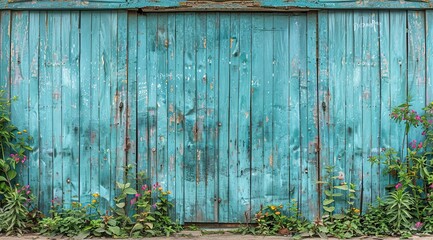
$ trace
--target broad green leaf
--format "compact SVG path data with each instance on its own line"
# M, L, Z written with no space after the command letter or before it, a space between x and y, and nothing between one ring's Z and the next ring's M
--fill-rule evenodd
M335 193L331 195L334 197L340 197L344 195L341 193Z
M5 183L7 180L4 176L0 176L0 182L4 181Z
M327 207L329 206L323 206L323 209L328 212L332 212L336 209L335 208L334 206Z
M135 189L131 188L126 188L124 191L125 194L136 194L137 192Z
M144 228L142 224L140 223L136 223L131 230L131 233L137 231L138 231Z
M110 232L111 232L115 235L119 236L120 234L120 228L117 226L109 226L108 228Z
M324 192L326 196L331 197L332 196L332 192L328 190L325 190Z
M119 208L124 208L125 207L125 203L123 202L119 203L118 203L115 205Z
M153 229L153 223L145 223L145 225L147 225L149 229Z
M323 203L323 205L328 205L334 202L334 200L332 199L325 199Z
M9 180L11 180L15 178L17 174L17 172L13 170L9 170L7 173Z
M342 214L335 214L332 216L336 219L343 219L344 217L344 215Z
M334 186L335 189L345 190L349 190L348 185L342 185L338 186Z

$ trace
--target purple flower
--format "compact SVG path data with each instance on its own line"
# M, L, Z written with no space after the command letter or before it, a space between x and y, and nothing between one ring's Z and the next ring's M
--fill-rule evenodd
M423 223L422 222L418 222L415 224L415 228L418 229L422 227L423 225Z
M157 206L156 203L152 205L152 208L156 209Z
M402 185L400 182L396 184L395 187L397 189L398 189L403 186Z
M433 182L430 186L429 184L429 188L433 189Z
M423 130L422 135L425 136L426 132L424 131Z
M417 144L416 140L414 140L411 142L411 146L414 150L417 146Z

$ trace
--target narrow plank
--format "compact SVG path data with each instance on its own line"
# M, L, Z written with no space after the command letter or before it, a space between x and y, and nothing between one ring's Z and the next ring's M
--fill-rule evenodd
M320 203L318 186L316 183L318 179L318 170L319 166L318 151L319 138L318 125L318 113L319 109L317 99L318 101L317 70L317 61L316 63L317 55L317 13L307 13L307 82L307 93L308 111L307 120L308 130L306 134L308 139L308 151L307 170L306 175L309 177L306 196L312 198L308 202L308 210L305 209L301 212L304 217L308 219L315 219L319 216L320 208L319 210Z
M157 25L157 15L153 14L148 15L147 24L147 46L148 56L147 63L153 63L150 68L147 69L148 78L148 97L148 125L149 167L149 177L152 184L154 184L157 182L156 173L156 163L157 131L157 90L156 88L158 83L157 82L158 75L155 63L157 63L157 43L156 39L157 31L156 27Z
M298 62L299 96L299 142L300 160L299 177L301 184L299 191L299 200L302 204L299 204L299 209L304 212L308 212L308 204L311 199L311 195L307 195L308 187L310 179L305 170L308 166L308 128L311 126L308 126L308 90L307 54L307 35L302 33L308 31L307 18L307 14L299 14L296 19L298 24L295 25L298 29L299 49L296 50L298 54ZM305 196L310 196L306 200Z
M29 126L28 132L32 139L29 145L34 149L29 154L29 169L33 169L29 173L29 182L32 192L38 196L34 206L39 209L39 199L41 199L39 192L40 187L39 183L41 182L39 171L40 167L39 160L40 153L39 142L40 138L39 125L39 78L39 35L40 31L39 26L39 18L41 14L38 12L29 12L29 52L30 64L29 69L30 73L29 88ZM3 51L0 57L3 57ZM41 202L42 205L47 203ZM2 66L0 66L0 72L1 70ZM0 73L2 77L4 75Z
M184 156L185 152L185 108L184 73L185 69L184 64L185 36L185 13L180 13L176 15L176 21L175 40L176 44L175 49L175 76L176 86L175 90L176 102L176 113L175 117L176 121L176 173L176 189L174 189L175 199L176 215L181 223L185 223L185 195L190 193L185 191L185 167L184 169L185 160Z
M290 199L293 199L301 204L300 193L301 184L299 180L301 179L301 153L300 144L301 134L300 129L301 125L300 112L300 81L301 67L300 65L302 52L301 51L300 34L305 30L300 28L301 16L294 14L289 17L289 44L290 48L289 55L289 75L290 79L289 84L289 131L290 139L289 137L290 160Z
M229 126L228 130L229 136L229 150L228 177L229 184L227 187L229 191L228 196L229 217L228 222L239 222L240 220L237 214L237 210L239 209L238 202L238 188L240 187L238 181L239 166L238 151L239 138L238 137L238 127L239 108L239 77L240 57L239 59L240 51L240 35L239 31L240 25L240 18L238 14L232 13L230 16L230 39L229 72L229 95Z
M62 87L62 151L64 152L63 159L63 183L64 201L68 204L78 201L79 191L79 167L79 147L80 129L80 120L79 101L80 97L79 80L80 72L79 60L80 48L79 19L80 17L79 12L63 13L62 16L62 36L61 40L62 44L62 61L65 61L65 65L62 65L62 78L64 83Z
M91 52L90 79L90 124L88 137L90 141L90 156L88 160L90 163L90 192L91 194L100 192L99 184L100 180L100 160L99 156L100 136L100 116L99 111L101 107L100 102L100 87L101 83L100 70L99 66L101 61L100 57L101 53L100 52L101 25L101 18L102 12L93 12L91 18L91 45L89 51Z
M391 55L390 46L390 14L392 13L385 11L379 13L379 40L380 62L380 92L381 96L380 103L380 151L379 155L383 154L383 149L387 149L391 148L391 123L390 114L392 110L391 101L391 94L390 63L390 53ZM379 191L379 197L385 196L387 192L385 188L389 183L389 176L384 172L386 167L383 163L379 167L380 174Z
M6 10L2 10L0 13L0 43L1 47L0 52L0 85L6 92L5 98L10 96L10 76L11 44L11 37L10 39L11 33L11 11Z
M157 14L156 37L156 54L157 58L155 63L157 72L156 83L156 115L157 113L156 146L157 151L155 167L156 169L156 180L165 188L167 187L167 168L168 164L167 153L167 108L168 110L167 101L167 83L168 78L167 69L168 52L167 49L168 45L167 32L167 20L168 22L167 14Z
M111 131L113 131L111 123L112 107L111 100L112 102L110 87L111 89L112 76L111 72L112 70L113 60L111 52L113 51L112 45L113 40L116 36L111 33L111 26L116 24L113 21L113 13L108 11L101 13L100 20L101 24L100 27L99 60L98 68L100 81L99 92L99 142L98 151L100 178L99 184L100 204L101 209L108 209L112 200L110 197L110 190L112 183L110 178L111 168Z
M390 15L390 39L392 39L389 44L390 48L389 74L389 78L392 79L390 89L391 87L391 109L401 104L407 100L407 66L408 62L407 53L407 40L406 36L407 20L407 11L393 11ZM391 147L395 148L400 154L399 154L402 160L406 152L406 146L407 139L404 138L404 124L398 124L392 121L390 132L390 139ZM392 182L396 182L394 178Z
M425 75L426 71L426 64L425 66L426 58L426 43L425 32L426 28L425 13L424 11L407 11L408 21L408 60L408 96L410 96L412 101L412 108L420 114L422 114L422 109L426 103L426 79ZM408 142L415 140L419 142L424 138L421 134L423 130L420 128L415 129L412 129L408 136Z
M53 199L53 188L52 184L53 170L53 156L52 135L53 137L52 128L52 98L53 90L51 70L47 64L52 62L52 52L51 48L52 44L50 38L52 31L52 27L53 23L52 18L52 13L41 13L40 19L40 50L39 67L40 65L39 74L40 74L39 81L39 94L40 98L39 103L39 122L44 122L45 124L40 125L40 165L40 193L39 191L40 199L40 210L44 213L48 213L50 207L47 203Z
M206 155L206 191L206 219L212 222L218 222L218 202L214 200L217 198L216 194L217 194L216 190L218 186L218 180L217 176L218 172L218 156L217 152L218 130L218 121L217 117L218 101L218 84L219 80L218 69L219 34L219 16L215 13L208 13L206 21L206 58L207 56L206 63L206 93L207 91L206 100L206 137L206 144L207 148Z
M91 121L91 67L91 43L92 31L91 26L92 16L92 12L81 12L80 27L80 53L80 84L79 82L80 90L80 102L79 106L80 114L80 138L79 142L80 146L79 154L79 199L82 204L86 204L90 202L90 196L91 190L90 185L91 181L90 170L90 160L91 145L90 141L91 127L90 129Z
M355 122L359 117L359 113L354 107L354 99L353 94L355 90L354 85L355 68L357 65L355 58L354 49L356 45L354 45L354 12L352 11L345 12L346 34L344 45L346 50L344 55L345 61L345 78L344 83L346 87L345 98L346 107L345 128L346 135L345 138L346 143L345 148L346 162L344 171L345 175L345 181L348 183L355 183L356 189L360 190L359 182L355 182L353 177L356 151L354 146L356 131L358 130L356 127ZM355 201L355 208L359 208L359 198L360 196L359 191L357 193L358 202Z
M262 40L262 48L264 48L263 59L264 68L263 69L263 115L261 119L263 128L263 143L264 173L263 184L264 182L263 190L265 199L261 204L273 204L274 198L273 188L272 187L274 183L273 178L274 165L273 160L274 156L273 141L273 94L273 83L275 79L273 66L274 60L273 36L274 20L273 16L265 13L264 18L264 26L263 31L265 31L264 37Z
M125 178L125 167L127 167L127 156L126 158L127 150L126 142L127 132L127 113L126 109L127 99L127 33L127 11L117 11L117 35L112 36L117 36L117 83L117 94L118 100L117 105L117 109L119 117L119 124L116 143L117 148L116 167L116 181L125 182L130 180Z
M13 98L17 100L11 102L11 120L14 125L18 127L19 130L23 130L28 128L28 115L26 114L28 110L29 80L29 51L28 47L29 43L29 14L27 10L22 12L17 12L13 14L12 19L13 26L11 36L11 69L10 67L11 87L10 91L12 99ZM18 181L23 184L28 184L28 161L23 164L18 164ZM28 135L24 133L23 135L15 135L19 138Z
M329 142L329 115L328 111L329 99L329 87L328 52L328 34L329 28L328 15L329 15L327 11L323 11L318 13L318 41L318 55L319 59L318 74L318 101L319 115L318 119L319 125L319 146L320 152L319 156L320 162L318 171L320 181L324 177L326 173L325 168L329 163L329 148L328 150ZM319 190L320 195L319 196L321 200L320 202L322 203L324 198L323 189L319 184L320 192ZM322 212L322 207L320 204L320 211Z
M363 71L363 53L362 48L358 48L354 46L363 46L363 29L358 27L354 33L353 38L354 54L353 85L353 93L352 95L353 99L354 131L354 157L353 172L351 178L351 182L358 186L360 190L357 202L356 201L355 206L360 206L361 211L363 205L364 188L362 175L363 173L362 164L364 160L363 157L363 150L365 146L363 140L363 128L362 121L364 117L359 115L359 113L363 113L362 97L364 72ZM363 17L363 13L354 12L353 19L354 25L361 26L364 20Z
M177 182L176 173L176 76L175 78L176 70L176 31L176 14L168 14L167 39L168 43L167 56L167 60L168 64L167 69L167 107L168 105L167 114L168 123L167 126L167 161L168 166L166 170L167 172L167 189L171 191L171 192L175 192ZM175 220L177 216L175 210L171 210L170 214ZM171 200L175 199L175 196L171 195L169 197L170 201Z
M131 179L137 179L137 128L137 87L138 81L137 77L138 57L137 59L138 30L137 13L131 12L128 15L128 31L127 35L128 39L128 64L127 73L128 71L127 91L128 93L126 110L127 122L127 129L126 148L128 149L126 153L127 160L127 164L133 168L129 172ZM137 181L131 181L131 186L136 189ZM130 214L133 214L133 206L129 210ZM128 198L128 202L132 199Z
M118 13L115 11L111 11L111 21L115 27L109 29L110 35L114 37L110 39L110 43L111 49L116 49L116 51L110 51L110 67L108 72L110 79L109 83L110 99L110 140L109 163L110 167L109 178L110 183L109 190L109 203L114 203L113 199L116 195L116 189L115 184L118 180L116 175L117 171L117 161L118 151L117 140L119 132L120 124L120 115L118 109L119 103L118 80L117 69L118 71L118 54L117 50L118 46L118 38L113 36L117 36L118 30L117 26L118 24Z
M207 133L206 129L207 111L206 105L207 95L207 86L206 51L207 43L206 34L207 28L206 19L206 13L198 13L196 16L195 34L194 38L196 43L195 47L196 53L195 67L196 83L196 119L193 128L193 138L196 143L196 198L196 221L201 222L208 222L213 220L207 219L208 213L206 202L213 201L213 198L208 198L206 195L207 184L206 180L207 152L206 145Z
M290 68L289 53L292 49L289 42L289 31L291 26L289 26L290 21L288 15L278 14L274 16L274 23L273 44L274 48L273 65L274 70L273 75L275 76L273 84L273 96L274 100L273 113L272 112L274 121L273 125L273 149L274 153L273 158L273 174L274 182L272 186L275 197L273 204L280 204L287 205L290 201L290 165L289 167L291 150L289 147L289 135L290 127L289 120L290 112L289 87L290 79L289 72Z
M264 204L264 193L262 190L264 186L264 147L263 116L263 87L264 83L263 70L265 65L263 56L264 54L264 49L262 46L262 40L265 34L264 27L264 18L263 14L256 14L252 20L252 43L251 50L252 48L251 63L252 68L251 79L251 157L251 211L256 212L260 210L261 204Z
M372 115L370 119L371 123L371 132L370 134L371 148L368 155L363 159L368 159L368 157L374 154L376 155L380 153L380 121L381 93L380 68L379 25L379 11L373 11L369 14L368 23L373 23L373 27L368 28L369 41L371 46L368 68L368 76L371 92L370 98L371 104L370 110ZM376 201L376 199L379 195L380 189L380 169L378 165L372 165L369 161L364 161L364 165L371 171L371 196L369 201L367 201L367 205Z
M239 222L250 222L251 218L251 207L250 198L251 188L250 184L251 178L251 115L251 70L251 57L252 49L251 45L252 29L252 13L246 13L241 15L240 14L239 27L239 37L240 53L239 57L240 64L239 75L238 116L238 170L237 174L238 178L237 197L237 203L238 207L237 212Z
M194 13L185 14L185 41L184 64L185 69L184 74L185 108L184 106L185 126L185 160L184 164L185 172L185 189L189 189L185 196L185 222L193 222L197 221L197 205L196 201L197 197L197 181L198 183L197 175L197 151L194 137L195 131L196 112L197 108L196 103L196 64L196 48L198 43L195 37L196 21L196 17Z
M143 174L143 184L149 184L149 150L148 146L149 142L148 121L148 102L149 98L148 91L148 82L147 74L148 68L147 37L148 39L147 30L147 15L138 15L137 18L137 79L137 87L136 91L137 105L137 141L136 145L137 151L137 172Z
M427 27L426 30L426 84L426 104L427 104L433 101L433 85L432 83L433 75L432 69L433 71L433 61L429 59L428 55L429 56L433 56L433 28L429 27ZM425 22L426 26L431 26L432 26L433 22L433 11L431 10L426 10L425 13Z
M50 32L49 42L51 50L51 58L47 67L52 77L52 96L46 95L46 97L52 97L52 139L53 175L53 197L64 201L63 196L63 162L62 156L63 152L62 141L62 101L61 101L63 81L61 69L63 63L61 48L62 44L61 39L62 32L61 25L62 17L60 12L52 12L52 15L49 15L48 21Z
M231 39L230 32L230 15L226 13L220 13L219 18L219 58L214 60L219 62L219 72L218 95L218 175L218 194L217 198L221 200L218 209L218 222L229 222L229 155L228 157L229 149L229 107L229 92L228 90L230 85L229 78L229 72L230 64L229 66L230 44Z

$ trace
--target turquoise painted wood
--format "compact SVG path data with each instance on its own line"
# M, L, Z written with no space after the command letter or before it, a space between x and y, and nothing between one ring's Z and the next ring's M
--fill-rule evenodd
M390 110L411 95L417 111L432 100L432 31L428 26L433 24L431 10L337 10L313 12L273 13L192 12L158 13L118 10L88 11L20 11L2 10L0 14L0 86L11 96L19 96L11 105L13 122L33 136L31 152L26 166L21 168L21 180L31 185L42 211L47 212L53 199L68 206L73 202L89 203L95 191L101 194L101 207L106 209L116 194L115 181L126 181L124 168L128 168L132 180L143 175L148 186L157 182L173 193L168 197L176 203L171 215L182 222L233 223L249 222L262 205L297 202L302 215L312 219L320 214L323 195L316 182L325 175L325 165L334 165L337 172L345 173L345 181L355 183L359 192L355 207L363 209L377 197L386 194L385 187L394 180L382 175L383 166L371 166L367 158L391 147L397 148L413 139L420 140L420 132L403 139L402 126L389 121ZM121 2L89 2L89 7L99 6L120 6ZM263 1L264 6L285 7L283 3ZM170 7L173 2L161 1L159 7ZM336 202L337 209L344 207L345 202Z

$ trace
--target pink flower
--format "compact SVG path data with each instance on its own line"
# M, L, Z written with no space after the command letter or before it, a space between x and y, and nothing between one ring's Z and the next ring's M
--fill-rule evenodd
M154 190L158 188L159 187L160 187L159 183L157 181L154 185L153 183L153 188Z
M130 200L130 204L133 205L136 203L136 198L133 198Z
M395 185L396 190L400 188L401 186L402 188L402 184L400 182Z
M28 195L32 192L29 190L25 193Z
M423 147L423 143L421 142L418 144L418 148L421 149Z
M419 222L418 221L415 225L415 228L418 229L422 227L423 225L423 223Z
M152 208L156 209L157 206L156 203L152 205Z
M416 140L414 140L411 142L411 146L414 150L417 146L417 144Z
M430 186L429 184L429 188L433 189L433 182Z
M141 196L141 194L137 193L135 195L136 199L137 198Z
M424 131L423 130L422 135L425 136L426 132Z
M146 184L142 186L141 188L144 192L148 187L147 184Z
M429 125L430 124L433 124L433 120L428 120Z
M344 180L344 176L345 177L343 172L340 171L338 176L337 179L342 180Z
M421 117L418 115L416 115L415 119L419 121L421 120Z

